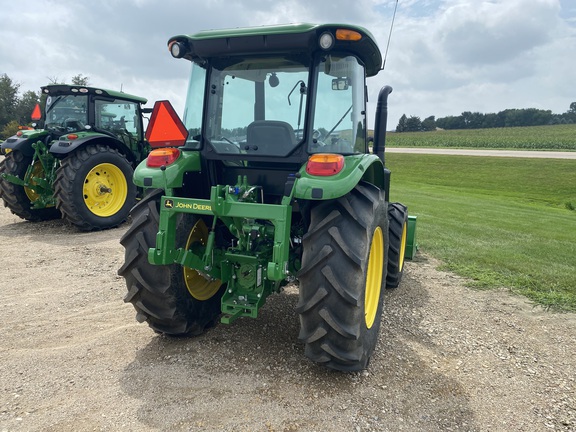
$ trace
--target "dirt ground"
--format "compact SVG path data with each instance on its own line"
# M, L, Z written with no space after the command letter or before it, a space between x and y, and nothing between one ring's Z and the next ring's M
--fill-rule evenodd
M408 264L400 288L387 292L385 315L379 343L368 371L351 374L333 373L309 362L303 355L303 347L298 341L299 321L296 313L297 291L293 287L269 299L257 320L244 318L229 326L221 325L196 339L176 339L157 336L144 324L137 324L133 307L123 302L125 283L116 273L123 260L123 250L118 241L127 227L96 233L80 233L60 220L33 224L23 221L0 208L0 253L4 260L0 291L0 432L9 431L505 431L576 431L576 315L549 313L503 291L480 292L465 288L463 279L435 269L439 263L423 254Z

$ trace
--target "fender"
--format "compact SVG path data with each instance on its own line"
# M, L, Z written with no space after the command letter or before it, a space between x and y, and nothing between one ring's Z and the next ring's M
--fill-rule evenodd
M335 199L345 195L351 191L359 182L363 180L371 183L383 190L387 196L389 175L386 175L383 163L378 156L371 154L345 156L344 169L339 173L333 176L314 176L307 173L305 169L305 164L300 170L298 179L295 184L294 198L309 200L326 200Z
M1 145L1 154L6 154L7 149L11 151L16 150L20 151L25 157L33 157L35 151L32 145L38 141L42 141L48 145L50 140L51 140L49 131L44 130L33 130L29 131L21 131L23 132L21 136L15 135L7 139Z
M136 168L133 177L133 182L138 186L146 189L155 188L163 189L167 191L182 186L184 182L184 174L187 172L197 172L201 171L201 157L199 151L181 151L181 154L175 162L165 167L165 169L148 167L146 163L147 159L143 160Z
M130 162L134 162L133 152L122 142L114 136L98 132L85 131L62 135L57 141L53 141L50 147L50 153L57 158L61 159L80 148L90 145L102 144L115 148L125 155ZM69 139L70 135L78 136L74 139Z

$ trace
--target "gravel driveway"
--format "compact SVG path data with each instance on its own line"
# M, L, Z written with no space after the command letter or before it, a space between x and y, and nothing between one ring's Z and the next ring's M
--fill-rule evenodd
M157 336L144 324L137 324L133 307L122 302L126 287L116 273L124 258L118 240L127 227L96 233L79 233L60 220L33 224L22 221L2 208L0 212L0 254L5 258L0 293L0 431L508 431L576 431L576 315L548 313L502 291L475 291L464 287L462 278L436 270L439 263L422 253L407 268L400 288L387 292L385 316L378 347L367 372L345 374L328 371L309 362L303 355L303 346L298 342L297 289L290 286L284 293L270 298L257 320L241 319L229 326L221 325L197 339L176 339Z

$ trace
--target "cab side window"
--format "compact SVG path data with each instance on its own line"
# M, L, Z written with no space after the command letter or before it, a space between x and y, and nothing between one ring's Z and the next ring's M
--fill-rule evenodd
M113 132L120 132L129 133L137 136L140 125L138 119L137 103L116 100L112 102L108 101L96 101L96 126Z

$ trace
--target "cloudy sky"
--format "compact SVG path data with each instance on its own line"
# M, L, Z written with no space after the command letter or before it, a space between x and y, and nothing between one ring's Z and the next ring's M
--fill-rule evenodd
M21 92L38 89L52 80L67 81L79 74L87 76L91 85L123 91L148 98L150 107L158 99L169 99L182 114L190 62L171 58L166 48L166 41L173 35L194 33L198 30L297 22L335 22L362 25L374 34L384 53L396 0L91 0L0 0L0 75L5 73L20 86ZM385 68L377 77L369 79L370 109L372 115L379 88L386 83L395 89L389 100L389 129L394 128L402 114L419 117L457 115L464 111L495 112L508 108L530 108L549 109L556 113L566 112L571 102L576 101L576 0L398 0L398 10Z

